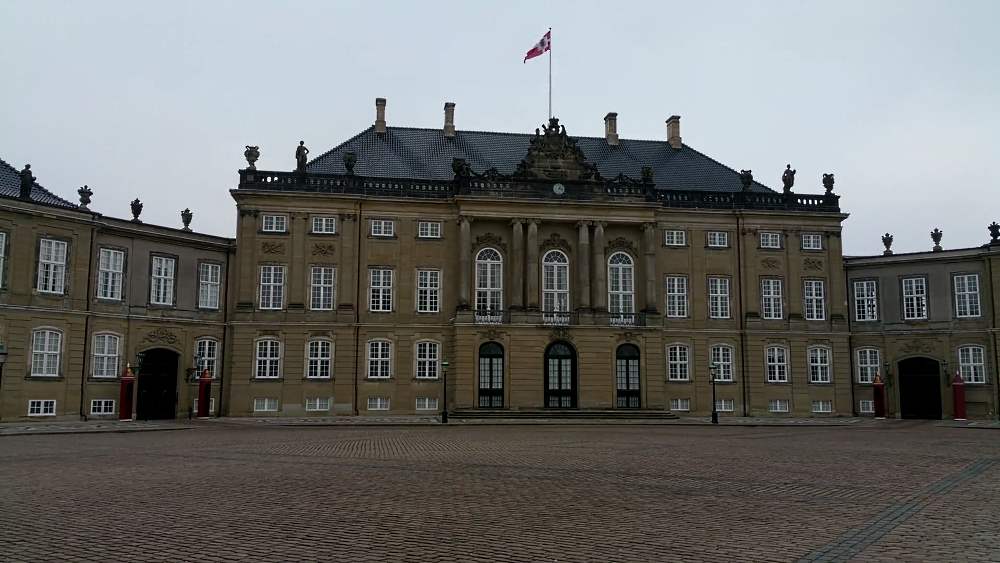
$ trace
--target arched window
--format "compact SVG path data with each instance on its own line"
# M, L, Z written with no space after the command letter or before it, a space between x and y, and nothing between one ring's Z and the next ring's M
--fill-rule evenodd
M31 377L59 377L61 354L62 333L53 329L35 329L32 334L32 352Z
M621 408L637 408L641 407L640 390L640 353L637 346L630 344L623 344L616 349L616 407Z
M502 311L503 279L503 262L500 253L492 248L484 248L476 255L476 311L484 313L494 313L498 314Z
M480 408L502 408L504 396L503 388L504 370L504 348L496 342L486 342L479 347L479 386L478 395Z
M565 313L570 311L569 294L569 262L567 256L559 250L551 250L544 255L542 262L543 269L542 298L543 311L547 322L560 323L564 318L568 321L566 315L554 315L550 313Z
M784 346L768 346L765 351L766 373L766 381L769 383L788 383L788 365L787 361L788 351Z
M608 309L610 313L629 314L634 313L634 269L632 257L623 252L616 252L609 257L608 264Z
M329 339L321 338L312 339L307 342L307 368L306 377L312 379L327 379L331 377L332 373L333 345Z

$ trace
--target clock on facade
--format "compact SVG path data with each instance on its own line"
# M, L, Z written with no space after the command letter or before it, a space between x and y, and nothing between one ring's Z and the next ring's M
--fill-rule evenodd
M565 187L562 183L557 183L553 185L552 189L555 195L563 195L565 192Z

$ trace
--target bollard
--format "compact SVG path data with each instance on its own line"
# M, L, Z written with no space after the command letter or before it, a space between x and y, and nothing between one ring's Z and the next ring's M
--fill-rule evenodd
M211 387L212 379L208 369L206 367L203 371L199 380L199 392L198 411L196 414L198 418L206 418L210 416Z
M876 419L884 419L886 416L886 405L885 386L879 374L876 374L873 385L874 401L874 414Z
M954 405L954 420L959 421L966 421L965 383L962 377L960 371L956 371L955 377L952 381L953 399Z
M133 420L133 402L135 378L130 365L127 365L125 374L121 377L120 384L119 409L119 421L129 421Z

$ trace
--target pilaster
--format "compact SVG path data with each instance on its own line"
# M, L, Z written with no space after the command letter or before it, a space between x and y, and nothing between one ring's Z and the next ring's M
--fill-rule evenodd
M510 258L511 270L511 299L510 304L512 309L522 309L524 306L523 294L524 290L524 251L523 228L524 219L514 219L511 221L512 229L512 250Z
M582 309L589 309L591 301L590 298L591 289L590 284L590 246L589 221L581 221L577 223L578 233L578 248L576 260L577 260L578 276L576 294L578 307Z
M539 265L538 250L538 226L541 220L535 219L530 219L528 223L527 246L527 306L529 310L537 310L539 302L539 278L538 271Z
M592 251L592 268L593 272L592 297L593 307L597 310L603 312L607 312L607 299L606 274L607 270L605 262L605 237L604 228L606 224L603 222L595 222L594 227Z

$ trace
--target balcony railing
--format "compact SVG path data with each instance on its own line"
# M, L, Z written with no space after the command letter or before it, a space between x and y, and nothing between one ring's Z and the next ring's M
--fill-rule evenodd
M573 324L578 324L578 320L574 313L566 312L542 312L542 321L544 325L553 326L567 326Z
M474 323L482 325L495 325L508 324L510 320L509 312L504 310L476 310L474 313Z
M598 323L606 326L617 327L629 327L646 326L646 317L645 313L639 312L601 312L594 315Z

